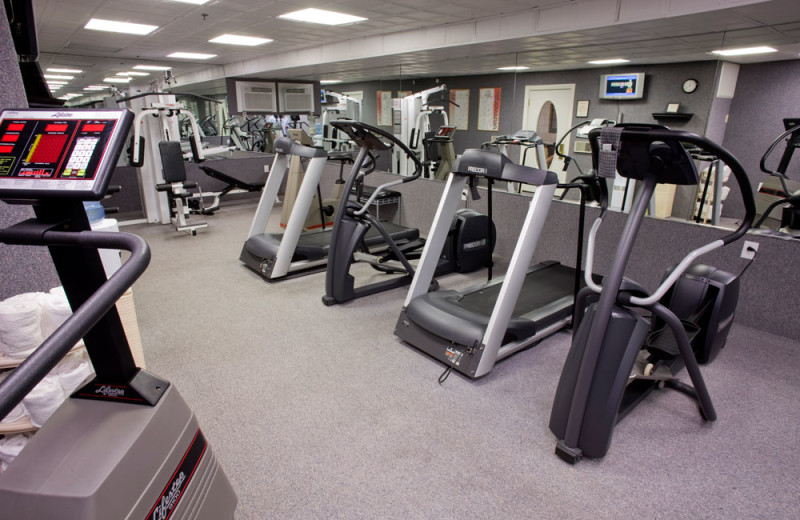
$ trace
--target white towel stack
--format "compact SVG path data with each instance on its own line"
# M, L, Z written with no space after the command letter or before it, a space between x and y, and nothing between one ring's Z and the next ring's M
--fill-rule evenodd
M41 312L40 301L43 293L25 293L8 298L0 303L0 353L6 356L14 358L24 358L36 349L43 341L41 326Z
M59 286L52 289L47 293L43 293L40 298L41 312L41 326L43 338L47 338L72 314L72 310L66 296L63 287Z
M0 473L4 472L6 469L20 453L30 439L29 435L23 434L17 435L10 435L0 439Z
M23 403L31 418L31 423L37 428L42 426L46 421L55 411L65 399L66 395L60 381L58 374L54 371L49 374L23 399Z

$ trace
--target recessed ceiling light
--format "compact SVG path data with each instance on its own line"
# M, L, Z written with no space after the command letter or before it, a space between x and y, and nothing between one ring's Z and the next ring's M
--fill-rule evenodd
M165 57L172 58L187 59L200 60L204 60L212 58L218 56L214 54L191 53L185 52L173 52Z
M597 60L589 61L588 64L599 65L605 65L616 64L629 63L631 60L620 58L616 58L614 59L609 59Z
M132 68L140 70L159 71L164 71L171 70L172 66L164 66L144 65L137 65Z
M48 88L52 91L54 91L59 89L63 87L63 85L52 85L48 84Z
M337 25L348 24L366 21L367 18L360 17L347 14L312 8L296 11L278 16L279 18L303 22L331 25Z
M742 48L729 49L715 50L710 53L723 56L736 56L758 54L763 54L768 53L777 52L777 50L771 47L765 46L760 46L756 47Z
M94 30L122 33L128 34L145 35L154 31L158 26L115 21L91 18L84 28Z
M44 74L44 78L46 79L55 80L70 80L74 79L74 76L60 75L52 75Z
M81 73L84 71L79 69L61 68L46 68L47 72L59 73L76 74Z
M64 95L59 97L58 99L70 100L70 99L83 96L83 94L77 93L68 93Z
M212 43L251 46L256 46L274 41L272 39L247 36L242 36L230 34L224 34L210 40L208 41Z
M68 84L68 81L59 80L55 80L49 79L51 80L47 80L47 82L49 85L53 85L57 84L60 85L64 85Z
M108 77L103 79L104 82L113 83L127 83L131 81L131 78L117 77Z
M342 83L342 80L338 79L330 79L328 80L321 80L320 83L321 84L323 85L334 84Z
M99 86L91 86L83 88L84 91L100 91L105 90L109 87Z
M145 72L131 71L127 71L123 72L117 72L116 75L119 76L149 76L150 74Z
M512 71L527 70L530 68L527 66L507 66L503 67L498 67L497 70L508 71Z

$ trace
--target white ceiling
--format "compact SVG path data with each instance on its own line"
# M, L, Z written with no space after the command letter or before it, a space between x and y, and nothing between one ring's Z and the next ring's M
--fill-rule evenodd
M721 47L771 45L781 52L735 60L743 62L800 58L800 0L538 0L396 0L389 2L378 0L212 0L200 6L165 0L34 0L42 69L55 66L76 67L84 71L58 93L81 92L81 88L139 64L170 64L179 82L178 88L220 85L226 75L314 79L336 78L346 81L495 73L498 66L520 64L533 71L584 68L590 59L626 57L634 64L676 62L717 59L708 52ZM306 7L317 7L368 17L368 21L347 26L331 27L280 20L278 15ZM158 25L159 29L147 36L123 35L82 29L91 17ZM274 42L253 48L212 44L207 40L224 33L272 38ZM192 62L165 58L176 51L218 54L210 60ZM145 80L158 79L157 72Z

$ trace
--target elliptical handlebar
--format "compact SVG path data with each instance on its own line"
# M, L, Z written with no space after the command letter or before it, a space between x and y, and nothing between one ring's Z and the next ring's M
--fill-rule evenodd
M737 230L723 237L689 252L671 273L651 295L645 298L631 297L631 303L640 306L647 306L658 302L697 257L740 239L752 225L756 211L753 193L748 177L741 163L729 152L709 139L692 133L659 128L630 126L623 130L620 147L624 147L626 141L643 141L651 143L671 141L693 144L721 159L731 170L738 184L745 207L745 215ZM587 285L597 293L603 288L592 281L592 269L597 230L598 230L604 215L600 215L593 225L589 235L585 276ZM589 139L597 138L600 130L593 130Z
M371 150L387 150L396 145L414 162L415 168L413 174L391 182L385 183L377 187L367 201L362 204L360 209L355 211L355 215L363 215L374 201L384 190L397 185L413 181L420 177L423 170L423 164L414 152L398 138L388 132L361 122L347 121L335 121L330 124L349 135L354 142L362 148L362 152L356 162L353 166L355 170L360 170L367 154L371 155ZM385 143L384 139L390 141ZM373 160L373 171L375 161Z
M762 172L775 176L779 178L784 191L788 197L791 193L786 184L786 177L784 173L771 170L766 166L766 159L774 150L776 146L791 134L800 132L800 126L795 126L786 130L777 138L772 143L762 157L759 165Z
M89 231L74 232L54 231L42 231L41 226L23 223L0 231L0 243L26 245L68 246L100 249L122 249L131 253L130 258L78 308L74 310L73 314L0 384L0 418L5 417L56 365L82 337L86 335L146 269L151 258L149 246L141 237L128 233L113 233Z

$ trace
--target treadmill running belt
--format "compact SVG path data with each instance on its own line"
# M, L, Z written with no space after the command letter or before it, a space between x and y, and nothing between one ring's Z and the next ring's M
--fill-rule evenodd
M570 267L556 263L528 273L525 279L512 315L516 317L546 306L550 303L566 296L572 295L574 284L575 270ZM476 291L463 295L458 302L461 307L486 316L491 315L501 288L500 282Z

